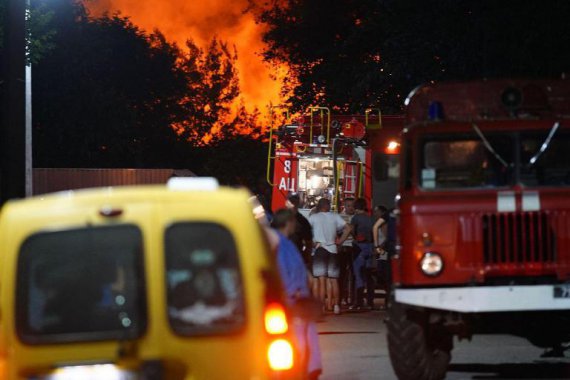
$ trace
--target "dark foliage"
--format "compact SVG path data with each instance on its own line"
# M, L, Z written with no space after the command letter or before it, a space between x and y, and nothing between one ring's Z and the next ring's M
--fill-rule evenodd
M225 44L214 39L206 49L202 50L189 39L184 50L168 42L160 32L146 33L120 15L111 15L99 18L90 18L81 4L68 0L58 0L49 2L51 7L54 48L35 65L33 85L34 163L35 167L174 167L189 168L201 174L226 175L217 165L223 166L224 162L216 163L216 157L224 157L226 164L232 160L223 149L245 150L258 143L247 137L237 138L236 127L256 122L257 113L250 114L243 108L232 118L230 107L240 93L235 66L236 54ZM217 142L212 146L204 147L204 140ZM223 145L224 138L232 138L230 146ZM249 177L262 175L261 171L247 174ZM243 182L236 177L231 183Z
M219 178L221 183L229 185L240 185L252 188L258 185L259 174L264 172L267 164L263 158L267 152L267 148L266 144L259 140L254 140L247 136L239 135L234 137L217 141L204 148L204 165L202 166L200 174L213 176Z
M362 112L367 106L380 104L387 112L401 112L403 100L414 87L427 81L457 80L500 77L558 77L570 68L570 29L565 25L570 15L570 3L559 0L545 2L474 0L463 1L445 0L432 1L412 0L292 0L286 2L275 0L268 7L259 10L259 20L269 26L264 38L269 45L264 55L268 61L285 61L291 66L291 75L300 85L295 88L290 100L299 109L316 102L332 106L343 112Z
M183 112L177 102L182 96L185 83L183 75L174 65L177 59L177 52L159 33L147 36L127 20L116 16L98 19L89 19L80 5L64 10L61 6L53 12L57 33L54 42L57 47L33 68L33 86L34 158L35 166L107 167L112 166L134 167L141 166L161 166L161 155L173 149L177 139L170 125Z

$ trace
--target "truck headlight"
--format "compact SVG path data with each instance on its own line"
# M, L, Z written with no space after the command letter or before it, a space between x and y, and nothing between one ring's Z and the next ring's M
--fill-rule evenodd
M442 271L444 266L442 258L440 254L433 252L426 252L423 256L420 262L420 266L423 273L428 276L435 276L439 275Z

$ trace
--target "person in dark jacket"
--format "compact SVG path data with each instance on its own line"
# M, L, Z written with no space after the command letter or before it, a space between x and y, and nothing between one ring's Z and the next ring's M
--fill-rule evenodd
M290 240L294 243L301 254L311 282L312 284L312 276L311 272L312 264L312 228L308 220L299 212L300 198L298 194L292 193L288 198L286 205L288 209L289 209L294 213L296 221L296 226L294 231L290 238Z
M279 244L277 252L277 262L285 293L288 306L292 307L302 299L310 297L311 293L307 279L307 273L303 265L300 253L289 238L294 234L296 221L294 214L291 210L285 209L280 209L274 215L272 226L276 229L279 236ZM295 316L292 318L293 330L297 338L299 351L305 371L306 379L313 380L317 380L322 371L322 363L317 330L314 322L303 320Z
M364 289L370 281L369 264L372 260L373 236L372 232L373 224L372 217L368 214L366 200L363 198L359 198L354 202L355 214L352 218L350 224L350 232L342 235L340 239L341 244L345 241L350 233L354 238L358 252L355 256L353 264L353 270L355 278L356 298L355 303L351 309L360 309L364 306L363 303ZM373 285L368 287L367 297L368 307L373 307Z

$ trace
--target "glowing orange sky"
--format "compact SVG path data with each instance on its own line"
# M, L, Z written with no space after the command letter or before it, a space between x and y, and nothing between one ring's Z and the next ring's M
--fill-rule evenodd
M261 38L262 26L255 23L253 15L245 12L249 0L103 0L87 0L86 5L95 16L105 11L112 13L120 11L122 15L130 17L134 24L148 31L158 29L170 40L184 47L186 39L190 38L203 48L216 36L223 41L228 42L230 46L235 45L238 55L237 67L240 84L241 94L247 109L251 111L257 106L265 115L268 103L280 104L280 82L271 78L271 74L276 74L262 60L260 55L263 45Z

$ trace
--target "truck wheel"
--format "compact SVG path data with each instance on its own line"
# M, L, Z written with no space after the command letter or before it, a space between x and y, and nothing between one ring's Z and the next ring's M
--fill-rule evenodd
M392 300L388 313L387 325L388 329L388 345L391 362L397 377L401 380L439 380L444 378L451 358L452 340L453 336L442 327L433 326L428 329L427 313L419 312L410 319L406 307Z

